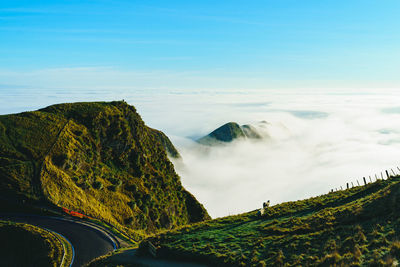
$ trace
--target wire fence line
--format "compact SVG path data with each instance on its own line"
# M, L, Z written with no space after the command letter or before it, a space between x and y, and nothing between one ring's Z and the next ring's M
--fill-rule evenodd
M377 174L366 176L362 177L362 179L356 179L354 183L354 181L348 182L343 186L333 188L328 192L333 192L350 189L351 188L359 186L364 186L370 183L377 182L375 181L382 180L386 180L391 178L392 177L399 176L400 174L400 168L396 167L395 169L391 168L383 171Z

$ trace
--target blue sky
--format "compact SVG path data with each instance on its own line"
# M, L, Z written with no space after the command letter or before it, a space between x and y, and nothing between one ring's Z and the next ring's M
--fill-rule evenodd
M316 195L364 176L395 167L400 156L400 127L392 122L399 121L400 55L400 0L262 0L241 1L233 0L169 1L68 0L62 1L20 0L0 0L0 114L4 114L33 110L60 102L125 100L136 107L147 125L165 131L176 145L187 136L203 135L229 121L237 121L243 124L264 120L287 127L292 133L289 137L284 134L266 147L257 145L213 154L208 158L198 157L182 150L188 173L180 173L185 187L196 195L213 215L227 215L226 204L219 210L212 205L229 202L235 212L255 209L267 194L275 203ZM291 178L303 176L300 182Z
M0 0L0 88L32 85L50 88L55 85L46 79L57 71L53 83L65 84L75 76L73 87L96 85L96 77L102 76L102 84L110 86L117 80L116 86L129 86L163 88L206 88L241 89L329 87L336 88L397 88L400 83L398 72L400 68L400 2L396 0L375 1L367 0L303 1L293 0L235 1L74 1L13 1Z

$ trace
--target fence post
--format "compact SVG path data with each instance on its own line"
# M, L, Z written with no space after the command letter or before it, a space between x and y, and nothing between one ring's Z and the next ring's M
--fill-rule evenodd
M381 176L382 180L384 180L383 173L381 171Z
M357 178L357 183L359 187L360 185L358 179Z
M354 187L353 182L351 182L352 187Z
M343 190L342 186L340 186L340 189Z
M369 175L369 179L372 184L372 182L371 175L370 177Z
M376 182L378 179L377 174L375 174Z
M396 175L396 174L393 169L391 169L394 175L395 177Z
M364 185L366 185L367 184L366 179L367 178L363 177Z
M388 180L390 177L388 171L389 170L385 170L387 178Z
M347 187L348 190L349 188L349 183L346 183Z

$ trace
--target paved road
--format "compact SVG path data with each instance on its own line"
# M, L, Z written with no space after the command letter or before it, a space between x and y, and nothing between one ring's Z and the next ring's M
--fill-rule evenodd
M67 238L72 244L75 250L75 258L72 266L81 266L95 258L106 254L109 252L114 250L115 246L114 242L110 238L102 232L89 226L81 224L77 222L66 220L60 218L30 215L14 215L0 214L0 219L26 223L46 228L61 234Z

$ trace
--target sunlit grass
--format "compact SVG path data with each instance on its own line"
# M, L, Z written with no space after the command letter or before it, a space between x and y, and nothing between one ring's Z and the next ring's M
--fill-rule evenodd
M182 186L180 180L167 156L166 149L171 152L173 147L167 137L160 132L146 126L135 109L124 102L79 103L55 105L35 112L0 116L0 160L1 164L0 181L0 189L9 196L23 199L49 201L59 207L64 207L104 221L127 231L136 241L161 229L168 229L209 218L204 208Z
M158 252L160 256L181 259L191 259L217 265L270 266L286 265L290 266L319 265L371 265L388 266L400 258L398 241L400 234L400 219L398 215L400 210L400 177L393 177L388 180L373 183L304 200L283 203L268 208L265 216L259 217L256 211L234 216L230 216L196 224L170 231L149 239L152 243L160 248Z

